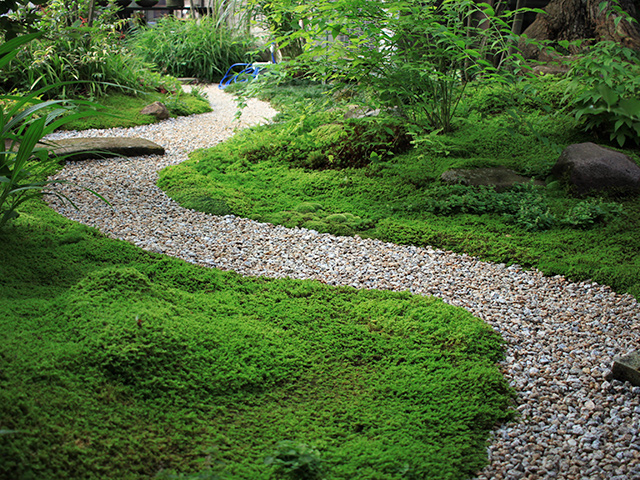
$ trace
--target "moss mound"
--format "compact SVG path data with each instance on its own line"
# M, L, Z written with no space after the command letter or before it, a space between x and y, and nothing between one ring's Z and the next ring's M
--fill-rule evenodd
M397 293L334 288L314 282L253 279L195 266L139 250L128 244L107 239L91 229L75 226L38 204L31 204L13 226L0 234L3 245L0 260L5 275L0 278L0 330L4 340L0 346L0 428L13 432L0 436L0 478L150 478L162 470L166 476L199 473L227 479L273 479L277 466L263 462L282 441L314 446L327 479L467 478L486 462L485 442L490 428L510 417L511 392L495 364L502 356L502 341L492 329L466 312L435 299ZM203 459L212 467L203 470Z

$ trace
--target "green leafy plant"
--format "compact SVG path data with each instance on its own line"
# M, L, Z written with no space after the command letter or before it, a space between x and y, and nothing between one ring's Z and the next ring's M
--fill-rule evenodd
M570 80L567 85L566 95L569 100L576 118L584 121L584 130L597 134L604 132L609 135L609 140L617 142L620 147L628 143L640 144L640 56L637 51L623 46L611 41L605 41L591 47L588 53L576 61L570 73Z
M623 208L621 204L610 202L604 202L600 199L588 199L578 203L570 209L562 220L562 224L577 228L588 228L600 222L604 222L618 215L622 214Z
M249 38L230 29L227 24L213 17L205 16L199 19L180 19L170 16L165 16L152 28L143 28L133 34L128 43L132 50L145 61L158 66L163 73L179 77L195 77L207 81L219 80L233 63L245 62L252 58L246 53L254 48Z
M40 6L46 2L46 0L37 0L33 1L27 0L4 0L0 5L0 38L4 37L5 40L10 40L21 34L33 32L33 27L39 18Z
M0 88L9 91L16 89L27 91L46 86L52 87L46 91L47 98L74 98L83 97L94 98L116 90L132 94L142 91L175 91L177 81L152 73L155 67L132 54L123 41L124 21L116 16L117 9L113 3L104 8L95 8L93 16L89 11L89 2L82 0L51 0L46 9L42 9L34 26L42 33L37 39L22 46L12 62L5 67L0 78Z
M287 440L278 443L274 452L264 460L265 465L274 465L277 473L284 475L293 480L314 480L320 478L322 471L322 459L318 450L304 443Z
M282 56L282 59L292 59L300 55L305 47L306 43L306 38L299 36L294 38L290 35L298 33L303 29L300 21L299 12L302 7L303 9L304 2L297 0L248 0L248 7L249 10L262 28L269 32L272 38L285 38L290 37L286 42L278 46L278 56Z
M549 208L544 205L532 204L521 204L516 213L512 216L514 223L528 231L542 231L550 229L556 224L556 218L551 212Z
M58 166L57 160L50 158L49 152L53 146L41 143L42 138L65 123L95 113L90 111L69 113L72 107L60 100L42 102L38 98L56 85L52 85L23 96L11 95L0 95L0 228L18 216L17 208L31 198L42 195L45 188L60 181L48 180L47 176L55 171ZM0 68L7 64L16 54L19 47L37 38L40 34L31 34L21 37L17 37L0 45Z
M289 2L271 2L273 8L279 7L282 18L293 12L304 27L290 31L277 40L282 47L301 39L305 40L305 51L296 60L319 78L329 81L339 90L347 85L355 89L374 105L397 109L412 121L443 132L451 131L453 120L469 79L476 78L492 82L510 79L510 73L519 69L523 59L513 48L513 39L509 24L512 12L501 14L485 3L479 4L470 0L441 2L412 0L376 1L352 0L338 0L299 5L293 5Z
M139 90L146 91L163 91L175 90L175 80L150 75L143 72L153 70L153 66L132 55L112 33L105 33L94 27L74 26L62 28L49 38L39 39L25 48L7 68L5 85L27 90L44 86L50 86L46 93L49 98L72 98L81 96L94 98L115 90L131 94Z

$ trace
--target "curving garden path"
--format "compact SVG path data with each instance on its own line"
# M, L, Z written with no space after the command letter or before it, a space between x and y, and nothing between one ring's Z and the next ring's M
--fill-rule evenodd
M435 295L484 319L503 336L508 346L503 368L505 376L517 390L520 420L495 431L488 452L490 464L479 474L478 479L587 479L628 480L640 479L640 388L604 379L614 356L640 349L640 305L630 295L617 295L605 286L589 283L572 283L561 277L545 277L539 272L478 261L472 257L432 249L397 245L354 237L337 237L302 229L289 229L231 216L217 217L181 208L156 187L158 169L184 161L189 151L213 145L233 135L234 129L266 120L276 113L265 103L251 100L239 123L232 121L236 110L233 98L214 87L206 89L214 111L207 114L170 120L146 127L59 133L49 138L81 136L139 136L163 145L168 153L164 156L121 158L70 163L56 176L99 191L115 206L113 210L92 195L71 186L59 187L80 207L78 211L51 198L51 207L69 218L97 228L113 238L129 241L145 249L178 257L197 264L235 271L244 275L314 279L333 285L396 290Z

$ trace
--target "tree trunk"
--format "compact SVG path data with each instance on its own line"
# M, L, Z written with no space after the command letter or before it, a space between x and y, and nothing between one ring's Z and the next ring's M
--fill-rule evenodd
M93 24L93 19L95 8L95 0L90 0L89 4L88 21L88 27L92 28Z
M625 14L637 19L637 13L633 0L618 0L623 13L618 13L612 10L610 4L601 13L599 7L601 0L552 0L545 9L545 14L539 13L534 22L523 32L528 38L541 41L548 40L554 41L565 40L587 40L587 44L605 40L611 40L620 43L624 46L640 50L640 29L637 23L631 23L625 18ZM534 45L527 45L522 41L520 46L525 58L536 59L540 56L540 49ZM616 18L623 17L616 26Z

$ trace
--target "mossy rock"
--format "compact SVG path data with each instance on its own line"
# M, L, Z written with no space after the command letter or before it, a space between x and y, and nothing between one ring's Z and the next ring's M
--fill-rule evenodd
M519 184L526 184L532 182L536 185L544 185L544 182L520 175L514 171L510 169L502 167L497 167L493 168L457 169L445 171L441 176L441 180L445 183L452 184L460 184L474 186L492 186L498 191L502 191Z

